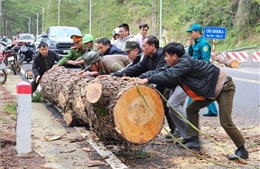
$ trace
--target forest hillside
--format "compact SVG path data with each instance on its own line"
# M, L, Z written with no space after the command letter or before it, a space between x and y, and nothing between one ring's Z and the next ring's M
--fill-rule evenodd
M162 1L162 20L161 24L162 36L166 37L167 42L172 41L177 41L186 44L189 36L186 32L192 23L197 23L203 26L222 27L226 28L226 40L217 40L217 50L224 50L252 46L260 46L260 0L170 0L80 0L48 0L44 1L40 0L0 0L2 3L1 28L0 33L9 37L13 36L19 32L28 32L28 19L31 18L30 28L32 33L36 34L36 17L38 12L39 17L38 21L39 29L39 35L42 31L42 7L44 10L44 31L46 31L47 27L56 25L73 26L79 27L84 35L90 32L95 38L106 37L111 38L113 29L121 23L128 23L130 27L130 31L133 35L138 33L138 24L143 23L148 23L150 27L149 33L160 37L160 2Z

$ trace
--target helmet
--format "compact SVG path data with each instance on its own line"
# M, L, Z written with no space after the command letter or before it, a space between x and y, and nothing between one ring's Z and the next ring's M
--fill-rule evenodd
M116 34L119 34L119 27L118 27L114 29L112 33L113 38Z
M83 37L83 43L88 43L86 42L94 41L94 37L90 34L85 34Z
M86 66L86 67L90 66L98 60L101 59L101 58L98 53L93 51L88 51L90 52L85 52L82 57L83 57L84 62Z

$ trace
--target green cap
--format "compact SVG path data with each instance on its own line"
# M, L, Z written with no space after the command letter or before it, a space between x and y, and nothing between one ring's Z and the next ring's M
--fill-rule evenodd
M85 52L82 57L87 68L88 67L89 67L98 60L102 59L101 58L98 53L93 51L88 51L90 52Z
M124 51L126 52L131 50L132 49L139 48L139 43L137 41L129 40L131 41L127 41L125 42L125 46L123 50Z
M186 32L192 32L193 30L196 31L202 32L202 28L201 25L197 24L193 24Z
M83 37L83 43L88 43L86 42L94 41L94 37L90 34L85 34Z

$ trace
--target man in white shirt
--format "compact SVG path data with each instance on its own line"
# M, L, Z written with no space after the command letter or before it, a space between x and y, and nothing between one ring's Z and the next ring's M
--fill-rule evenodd
M139 33L138 34L134 36L135 42L136 40L139 44L140 48L142 48L142 43L145 36L146 36L149 29L149 28L148 24L144 23L145 24L140 24L139 27Z
M127 40L132 39L133 39L133 35L130 33L128 24L124 23L123 23L118 26L119 28L119 34L120 38L115 41L114 44L116 47L122 50L124 49L125 43Z

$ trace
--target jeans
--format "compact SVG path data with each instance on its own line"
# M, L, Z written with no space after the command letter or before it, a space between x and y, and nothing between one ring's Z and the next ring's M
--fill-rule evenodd
M224 83L222 90L219 95L216 99L219 105L219 115L220 123L221 125L232 140L237 147L242 147L240 146L244 145L245 141L243 137L238 129L233 122L232 119L231 115L232 111L233 101L235 90L235 86L232 80L232 79ZM215 100L205 99L207 100L199 101L194 100L187 106L186 110L188 118L188 119L192 124L198 128L199 126L199 114L198 114L200 109L205 107ZM198 136L198 132L190 126L188 128L188 134L191 136Z
M186 117L186 115L185 111L183 107L185 100L187 96L187 95L180 86L176 86L176 88L171 90L170 95L168 101L167 108L168 106L170 116L172 120L179 132L182 137L185 138L188 136L187 132L187 128L188 126L185 120L177 114L175 110L171 107L171 105L180 113L185 117Z

